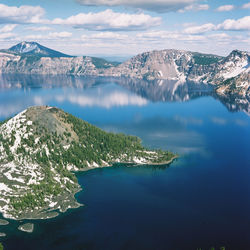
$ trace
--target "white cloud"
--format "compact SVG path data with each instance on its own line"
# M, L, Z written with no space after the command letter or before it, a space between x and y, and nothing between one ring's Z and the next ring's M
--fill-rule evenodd
M215 10L219 12L230 11L236 8L235 7L234 5L224 5L219 7Z
M44 9L39 6L32 6L24 5L19 7L13 6L9 6L2 4L0 4L0 23L14 23L18 24L19 23L37 23L41 22L42 18L43 17L45 13Z
M95 6L111 6L109 7L116 6L122 6L136 8L162 13L172 11L176 11L184 8L189 5L194 3L198 1L196 0L75 0L78 2L84 5Z
M228 19L223 22L223 23L216 25L209 23L198 26L192 26L185 29L184 28L184 33L189 34L200 34L211 31L220 30L240 30L238 31L245 30L250 30L250 16L247 16L236 20L234 19Z
M17 25L15 24L8 24L6 25L0 29L0 32L6 33L4 32L10 32L14 30Z
M205 36L197 35L193 35L185 34L180 32L174 31L152 31L150 32L140 33L136 35L137 42L140 38L140 42L146 43L155 41L155 42L159 43L163 43L163 44L172 40L173 41L177 42L184 41L189 42L193 42L197 41L201 42L205 40Z
M45 26L41 26L39 27L29 27L25 28L28 30L37 31L47 31L53 29L51 27Z
M94 13L91 12L86 14L85 13L81 13L75 16L72 16L66 19L57 18L52 21L53 24L70 25L76 28L81 28L89 30L97 30L101 31L108 30L141 30L149 28L153 26L161 25L161 17L152 17L143 13L139 14L128 14L124 13L114 12L110 9L108 9L102 12Z
M24 37L25 38L21 40L44 40L48 37L44 38L46 37L42 35L28 35Z
M190 35L184 36L185 35L181 36L180 35L180 40L185 41L192 42L190 43L197 41L197 42L201 42L206 40L206 37L201 35Z
M72 36L72 33L68 32L53 32L49 33L48 37L51 38L68 38Z
M43 35L29 35L25 36L25 39L32 40L53 40L69 38L72 36L72 33L68 32L50 32L49 34Z
M180 39L181 34L177 32L169 31L165 31L161 30L159 31L153 31L142 33L137 34L136 37L138 38L150 40L168 39Z
M16 37L16 34L12 33L4 33L0 34L0 40L2 40L11 39Z
M189 5L184 8L179 10L178 12L183 13L187 11L200 11L207 10L209 9L209 5L205 4L191 4L193 5Z
M223 23L218 25L217 28L217 29L224 30L250 30L250 16L246 16L244 17L236 20L234 19L228 19L223 22Z
M82 40L96 39L113 40L119 40L128 39L129 36L127 35L114 32L102 32L94 34L93 34L89 36L85 35L83 35L81 36Z
M160 31L154 31L139 33L137 35L134 39L135 39L138 45L143 44L151 44L152 48L156 49L155 45L156 46L160 45L162 49L167 48L173 48L180 49L182 48L186 50L194 50L187 47L183 47L183 43L187 44L191 42L194 48L198 43L200 47L204 43L210 46L216 41L217 44L222 43L228 43L232 44L233 40L234 42L243 41L242 38L235 36L232 37L225 33L218 33L206 35L193 34L189 34L179 31L166 31L162 30ZM132 41L132 37L128 40ZM209 53L209 50L205 51Z
M200 34L210 31L214 30L216 26L215 25L211 23L206 23L208 24L204 24L199 26L195 26L189 27L185 29L184 28L184 33L191 34Z
M242 9L250 9L250 1L249 3L245 3L247 4L242 5Z
M225 33L217 33L215 34L211 34L208 36L206 37L213 39L217 41L222 40L228 40L232 38L227 34Z

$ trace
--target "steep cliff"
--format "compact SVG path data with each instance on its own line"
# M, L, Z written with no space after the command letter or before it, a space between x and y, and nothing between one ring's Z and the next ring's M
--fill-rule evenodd
M85 56L79 57L62 56L56 57L54 53L59 53L37 44L24 44L22 43L7 50L0 51L0 73L23 74L58 75L74 75L97 76L127 77L148 80L168 80L182 82L188 81L220 85L219 93L230 91L230 93L236 92L241 95L244 94L248 95L250 85L249 81L250 53L237 50L232 51L227 57L223 57L209 54L205 54L180 50L166 50L147 52L140 54L121 64L109 62L103 59L99 58ZM44 56L47 52L48 56Z

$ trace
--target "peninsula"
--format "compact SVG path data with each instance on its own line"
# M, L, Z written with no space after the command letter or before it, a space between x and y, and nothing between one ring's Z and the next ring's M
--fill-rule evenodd
M41 106L37 106L28 108L14 117L0 124L0 211L5 218L18 219L41 219L50 218L58 215L57 211L64 212L70 208L75 208L80 206L74 196L81 188L75 174L78 171L86 171L94 168L111 166L116 163L130 163L135 165L142 164L169 164L178 156L170 152L159 150L150 150L142 146L140 139L134 136L110 133L104 131L55 107Z

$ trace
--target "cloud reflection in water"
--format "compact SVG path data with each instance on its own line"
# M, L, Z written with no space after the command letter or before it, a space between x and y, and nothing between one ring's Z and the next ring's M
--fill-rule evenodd
M149 117L140 117L136 116L133 120L128 121L124 123L115 124L115 126L111 124L103 124L102 128L108 131L117 132L122 132L138 136L143 139L143 143L146 145L150 145L154 148L169 149L180 154L197 153L201 154L206 157L210 157L210 153L208 152L205 138L203 134L199 132L195 131L195 127L204 125L203 120L192 117L182 117L178 116L172 117L161 117L157 116Z
M101 108L110 109L113 107L136 106L144 106L148 104L147 99L125 90L118 86L109 83L108 87L103 87L83 89L75 88L53 88L49 89L47 88L31 89L30 88L28 92L27 89L15 89L12 91L0 92L0 117L1 119L9 117L25 109L30 106L39 105L57 105L60 107L62 104L67 103L81 107L97 107Z
M76 104L82 107L96 107L109 108L121 106L130 106L128 105L137 106L143 106L147 104L149 102L144 98L140 97L133 94L129 94L125 92L114 91L110 93L105 93L98 91L97 95L89 95L84 93L80 94L59 95L54 98L59 102L63 102L67 101L71 103L72 104Z

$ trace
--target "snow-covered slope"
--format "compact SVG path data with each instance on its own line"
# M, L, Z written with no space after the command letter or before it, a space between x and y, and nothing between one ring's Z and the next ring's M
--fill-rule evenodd
M42 74L47 75L65 75L85 75L100 76L125 77L149 80L165 80L178 81L179 84L189 81L207 83L217 85L222 84L226 80L234 78L242 75L246 75L244 84L249 86L248 79L250 63L250 56L249 52L234 50L226 57L187 51L170 49L166 50L147 52L140 54L121 64L110 63L100 58L86 57L70 57L60 56L59 52L53 51L36 43L31 43L23 42L5 51L0 51L0 73ZM35 55L44 55L42 56L33 56ZM240 81L240 76L237 81Z
M142 79L153 80L157 79L172 80L177 80L183 82L187 80L199 81L200 82L213 70L215 69L216 62L220 61L222 57L213 55L203 54L193 52L178 50L169 49L171 50L154 51L142 53L132 58L131 59L115 68L111 68L106 70L106 74L117 76L123 76Z
M213 55L177 50L164 50L160 51L155 51L143 53L136 56L115 68L106 69L106 74L117 76L123 76L150 80L161 79L185 81L204 82L213 84L217 84L229 78L234 77L242 73L247 71L250 65L250 57L248 52L246 52L235 50L230 53L230 55L225 58Z
M43 46L38 43L34 42L22 42L8 49L9 51L14 52L20 54L27 54L31 55L31 54L35 55L51 57L72 57L68 55L62 53L48 48Z
M27 109L0 125L0 211L4 217L13 219L34 218L46 218L51 216L51 210L59 210L63 212L70 208L79 206L73 195L80 190L76 176L70 171L84 171L98 167L106 166L110 166L114 163L120 163L124 162L136 164L168 164L177 156L168 151L148 150L141 145L141 141L137 137L118 134L108 133L57 108L45 106L33 107Z
M249 52L234 50L219 64L216 66L218 66L217 71L214 77L215 79L222 80L227 80L227 79L235 77L243 73L249 74L250 62L250 54Z
M176 80L181 82L190 81L217 84L225 80L236 76L248 70L250 64L249 52L245 52L236 50L232 51L229 56L224 58L219 56L172 49L142 53L119 65L113 64L99 58L87 57L71 57L66 58L62 53L49 49L37 43L31 42L22 42L5 51L0 51L0 73L49 74L65 74L109 76L123 76L133 78L152 80L160 79L169 80ZM41 57L35 57L31 55L44 55Z

